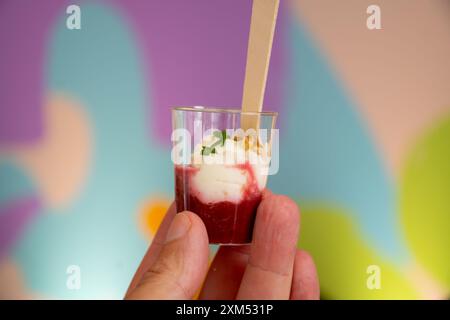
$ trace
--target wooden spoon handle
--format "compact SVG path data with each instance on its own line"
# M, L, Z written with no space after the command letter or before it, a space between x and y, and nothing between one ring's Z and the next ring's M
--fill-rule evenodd
M279 4L279 0L253 0L252 12L249 37L246 68L243 93L242 108L242 112L261 112L262 110L265 89L270 59L272 44ZM243 114L241 118L241 127L245 130L252 128L257 129L259 126L259 117L247 115Z

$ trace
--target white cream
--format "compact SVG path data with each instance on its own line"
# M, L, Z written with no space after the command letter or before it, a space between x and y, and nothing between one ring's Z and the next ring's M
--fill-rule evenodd
M246 171L223 165L205 164L200 166L199 171L192 176L192 190L201 201L205 203L210 203L224 201L229 201L234 203L238 203L242 199L242 195L248 179L248 175Z
M250 162L257 184L258 189L261 191L265 188L270 157L266 153L267 147L261 148L259 154L253 150L247 150L247 153L240 142L238 143L231 139L225 139L225 146L216 146L216 152L205 156L201 154L203 145L210 146L216 140L208 136L202 142L195 147L193 155L193 166L198 168L197 172L193 174L191 182L191 190L203 203L211 203L223 201L229 201L235 203L241 202L245 190L251 177L248 171L235 165Z

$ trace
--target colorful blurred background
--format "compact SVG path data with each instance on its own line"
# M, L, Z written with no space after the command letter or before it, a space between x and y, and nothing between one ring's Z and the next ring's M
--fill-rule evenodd
M173 197L173 172L170 157L170 105L240 106L251 10L251 0L113 0L105 1L23 0L0 0L0 298L121 298ZM294 1L282 0L275 38L264 108L280 112L279 126L281 138L280 172L268 180L272 191L296 198L302 211L300 246L310 251L318 267L323 299L448 299L450 289L450 5L449 0L302 0ZM81 30L71 30L66 27L67 7L73 3L81 7ZM382 30L369 30L366 25L368 5L377 4L381 10ZM382 287L371 291L366 284L368 266L380 266ZM71 291L66 284L70 265L80 266L81 288Z

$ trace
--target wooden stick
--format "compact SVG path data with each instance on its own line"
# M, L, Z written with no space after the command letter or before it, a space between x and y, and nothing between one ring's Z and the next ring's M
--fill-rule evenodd
M265 89L270 59L272 44L279 4L279 0L253 0L247 57L246 69L243 94L242 107L242 112L261 112L262 110ZM252 128L257 129L259 125L259 117L247 115L243 114L241 118L241 127L245 130Z

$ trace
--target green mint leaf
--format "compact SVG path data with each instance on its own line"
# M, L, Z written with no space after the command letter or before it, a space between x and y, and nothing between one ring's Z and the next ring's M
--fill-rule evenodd
M219 140L214 143L213 146L222 145L222 146L225 145L225 140L230 137L226 134L226 130L223 130L219 131L214 131L213 136L219 139Z
M211 152L210 150L211 149L205 146L202 146L202 149L201 154L206 156L209 155L210 151Z
M213 147L202 146L202 150L201 153L203 156L207 156L211 154L215 154L216 153L216 149Z
M222 144L224 147L225 143L226 138L227 140L227 135L226 130L222 130L221 132L222 140Z
M225 140L230 137L226 134L226 130L221 130L223 131L214 131L213 134L214 138L215 137L219 139L210 146L202 146L201 155L207 156L211 154L215 154L216 152L215 146L216 147L221 145L222 146L226 145L225 144Z

